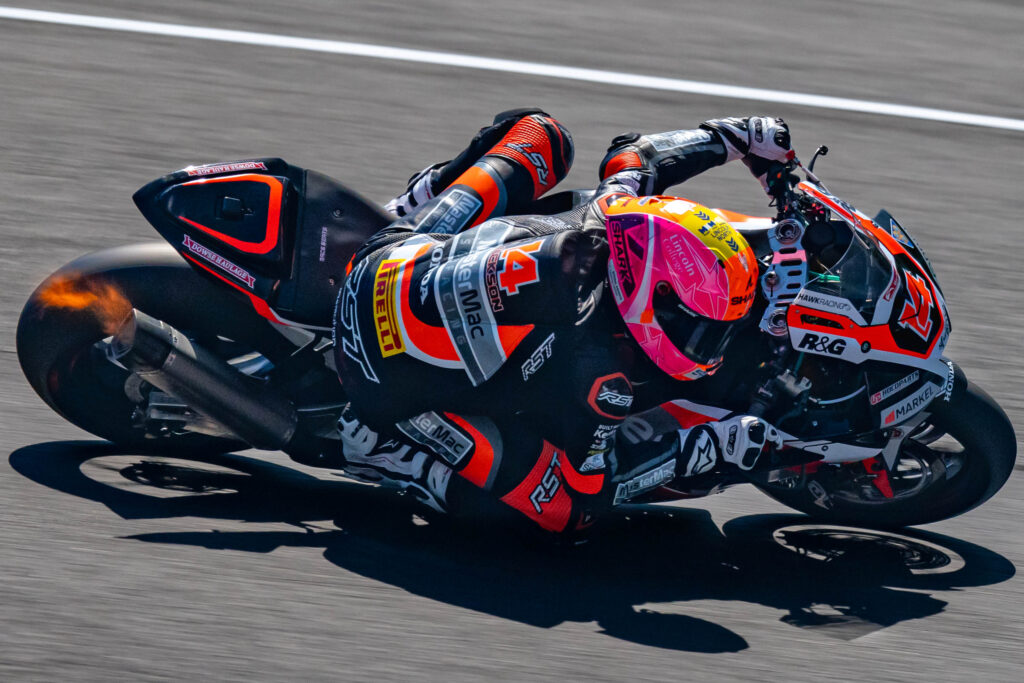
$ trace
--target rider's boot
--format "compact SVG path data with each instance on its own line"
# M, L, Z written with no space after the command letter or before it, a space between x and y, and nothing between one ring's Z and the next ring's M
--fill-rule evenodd
M341 436L345 464L343 468L346 474L356 479L407 492L432 509L445 514L448 509L446 496L452 470L440 462L435 457L412 445L391 439L383 439L375 432L357 420L347 406L339 419L338 426Z

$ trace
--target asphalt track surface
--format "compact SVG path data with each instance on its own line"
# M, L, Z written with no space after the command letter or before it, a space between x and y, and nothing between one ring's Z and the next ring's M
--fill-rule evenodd
M0 20L0 436L6 456L0 462L0 680L114 679L560 680L1019 680L1024 642L1021 518L1024 489L1019 471L993 501L963 517L909 532L903 544L938 560L931 569L897 560L895 540L879 533L853 538L779 527L807 522L753 491L735 490L694 505L630 509L613 518L604 537L575 553L559 554L432 524L415 524L408 509L376 491L251 451L206 461L146 458L119 451L61 421L37 399L21 376L14 353L14 330L20 306L44 275L82 252L155 237L130 203L131 192L152 178L189 164L272 154L327 173L382 201L398 191L412 171L454 152L498 110L537 103L559 117L574 133L578 159L566 186L592 186L605 145L616 133L689 127L710 116L770 112L787 118L802 157L824 142L833 150L817 169L835 191L868 212L887 207L918 235L941 277L955 328L948 352L1005 407L1018 429L1024 422L1019 208L1024 138L1019 132L417 64ZM1024 11L1018 3L905 0L845 2L691 2L685 15L675 2L537 2L333 2L65 0L24 7L453 52L900 103L1019 118L1024 90ZM680 192L713 205L764 213L758 188L738 163L693 180ZM774 540L773 533L793 547L818 550L802 557ZM838 559L816 561L824 546Z

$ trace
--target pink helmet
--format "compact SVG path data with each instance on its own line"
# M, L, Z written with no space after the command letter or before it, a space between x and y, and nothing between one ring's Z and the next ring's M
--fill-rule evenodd
M609 280L615 301L629 331L653 362L676 380L695 379L714 372L721 363L724 351L739 326L735 323L749 313L755 294L758 268L753 251L743 237L720 214L693 202L671 197L625 197L611 202L606 213L606 228L610 247Z

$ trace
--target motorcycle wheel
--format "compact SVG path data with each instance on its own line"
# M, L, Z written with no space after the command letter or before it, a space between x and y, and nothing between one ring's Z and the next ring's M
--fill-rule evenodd
M980 387L968 382L963 390L955 392L951 402L935 401L929 420L904 441L892 472L888 476L893 496L887 497L871 482L872 476L852 477L835 476L839 468L823 467L808 476L804 486L789 490L770 485L762 488L771 498L820 520L883 528L921 525L946 519L963 513L987 501L1003 486L1013 469L1016 457L1016 440L1012 425L1002 408ZM820 489L828 493L828 508L823 505ZM813 481L820 485L818 497L812 493Z
M147 434L132 423L133 406L124 389L129 372L105 359L102 342L108 335L92 312L44 306L38 294L58 276L98 278L118 288L135 307L170 324L227 358L270 346L280 353L283 340L243 301L197 274L167 245L156 243L129 246L89 254L63 267L40 285L26 304L19 319L16 342L18 357L24 374L36 393L57 413L80 428L122 446L141 451L182 451L223 452L249 447L243 441L192 433Z

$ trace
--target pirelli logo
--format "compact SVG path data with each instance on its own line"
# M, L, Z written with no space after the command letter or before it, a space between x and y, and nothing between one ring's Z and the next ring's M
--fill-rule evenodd
M398 322L395 306L396 300L395 291L398 273L405 260L397 259L390 259L382 262L378 268L374 279L373 302L374 320L379 347L383 358L405 352L404 342Z

